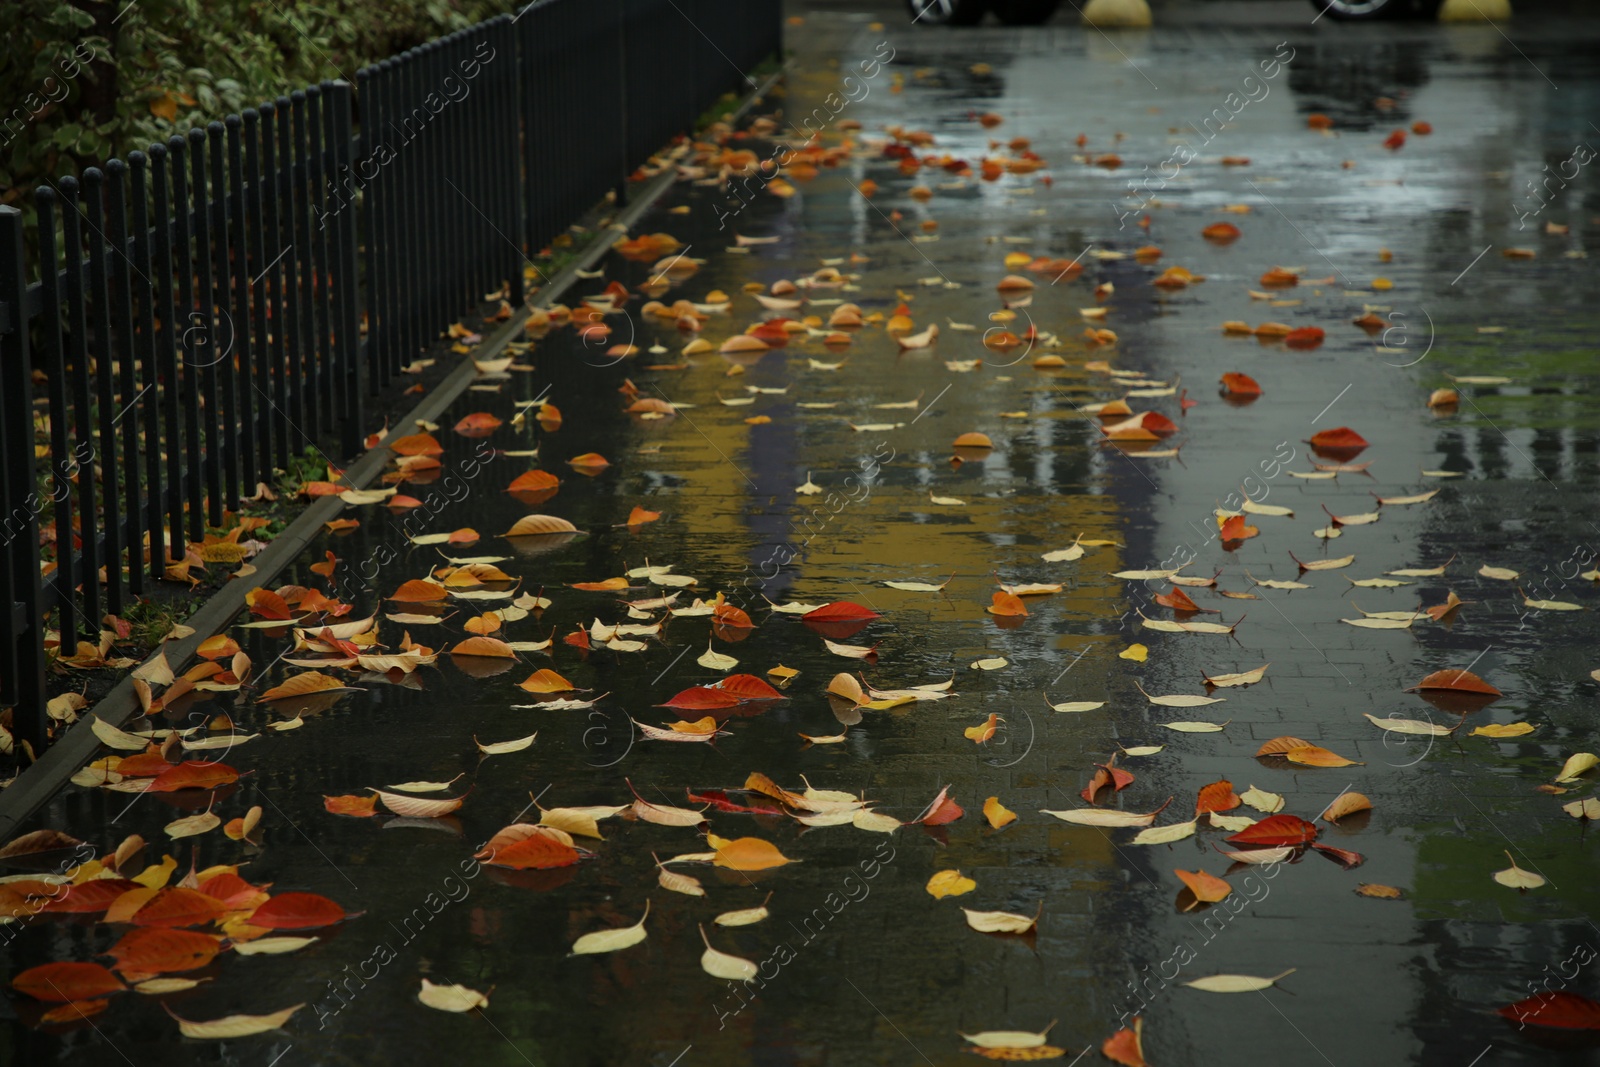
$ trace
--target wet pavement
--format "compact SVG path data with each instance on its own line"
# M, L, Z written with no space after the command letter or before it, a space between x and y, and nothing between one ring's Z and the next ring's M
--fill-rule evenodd
M219 798L224 819L264 806L262 846L195 837L199 865L241 862L250 881L327 895L359 915L295 954L219 958L198 989L158 997L124 994L90 1025L12 1028L4 1061L169 1063L894 1064L974 1062L958 1033L1045 1029L1068 1063L1140 1014L1150 1064L1583 1064L1600 1062L1592 1033L1516 1025L1494 1011L1543 989L1600 997L1595 840L1562 806L1593 794L1593 772L1544 794L1567 757L1595 748L1597 476L1594 265L1600 206L1580 147L1600 143L1595 23L1510 29L1228 23L1105 36L1073 26L914 32L894 10L825 5L789 30L796 61L780 106L854 152L747 203L694 181L678 185L633 233L670 232L703 264L658 299L733 298L704 322L710 353L679 356L691 336L643 310L650 265L614 255L580 295L617 280L634 293L603 341L552 328L497 391L468 392L436 433L459 492L409 530L482 532L475 546L405 545L400 513L360 506L358 530L325 536L284 581L327 588L308 568L333 551L356 619L443 560L485 554L550 608L506 624L502 637L556 644L509 662L446 656L400 681L369 676L292 732L265 731L273 709L227 693L185 712L226 713L254 740L226 756L249 775ZM790 789L846 790L911 821L948 785L965 817L878 835L850 825L807 827L786 815L707 812L714 835L764 837L797 863L751 874L687 863L705 898L661 889L654 859L708 849L696 829L611 819L578 866L516 872L463 862L528 806L620 805L739 788L755 771ZM1118 748L1162 747L1118 761L1136 780L1100 805L1183 823L1200 788L1221 779L1283 796L1283 811L1312 820L1342 793L1365 794L1373 809L1323 826L1319 842L1365 857L1352 871L1318 853L1228 875L1233 899L1193 909L1174 870L1228 873L1226 831L1206 825L1174 844L1133 844L1134 829L1072 825L1040 812L1084 807L1079 791ZM560 639L582 626L628 622L617 593L571 589L648 563L697 579L678 604L723 591L756 621L747 632L676 617L640 651L578 650ZM721 357L715 346L767 317L744 286L800 279L834 262L853 282L801 290L824 320L846 299L871 319L841 348L810 332L758 357ZM663 701L725 673L697 662L709 645L752 674L796 668L782 699L738 707L714 745L649 741L630 722L669 723ZM162 801L72 786L39 821L110 847L127 832L158 843L177 810ZM335 817L321 798L459 775L460 811L440 819ZM104 952L120 931L58 915L30 921L7 953L8 970ZM700 924L772 894L764 923L711 930L712 945L762 965L754 1000L702 971ZM224 1043L184 1041L156 1001L188 1019L309 1004L279 1032ZM954 698L858 712L823 693L835 673L854 670L881 689L953 681ZM1177 424L1162 441L1109 444L1088 407L1122 398ZM1472 670L1505 695L1469 708L1402 690L1438 669ZM768 611L775 603L853 601L882 615L852 633ZM540 710L517 683L548 666L600 699L591 708ZM382 623L381 638L451 648L484 602L467 601L442 625ZM1183 589L1209 614L1179 616L1153 600L1172 586L1111 573L1179 568L1217 584ZM1263 680L1199 708L1157 706L1143 695L1206 694L1202 678L1268 665ZM420 978L487 991L489 1009L456 1017L416 1003ZM611 955L568 955L578 936L637 922L649 900L646 941ZM266 687L294 674L282 635L239 629ZM1452 591L1468 603L1445 621L1369 630L1340 621L1440 604ZM531 511L567 518L586 536L553 544L495 537ZM1060 583L1018 620L986 614L997 576L1006 583ZM534 448L561 488L534 506L505 490L535 460L481 454ZM933 136L913 153L969 162L907 174L883 145L890 127ZM1032 935L999 937L968 929L959 907L1041 915ZM1253 754L1286 735L1359 762L1323 768ZM1226 996L1179 984L1218 973L1269 977L1294 969L1276 988ZM1045 166L984 181L980 163L1020 136ZM1214 512L1243 500L1294 513L1246 515L1260 535L1223 543ZM1227 321L1325 330L1314 348L1222 328ZM904 303L914 332L940 326L931 346L903 350L882 323ZM1358 456L1312 450L1308 438L1347 425L1370 443ZM1388 733L1363 715L1464 725L1450 737ZM660 419L625 413L624 382L677 408ZM1231 635L1151 630L1141 619L1237 622ZM1547 883L1524 892L1495 883L1507 853ZM977 882L964 896L935 900L926 882L952 868ZM1005 275L1034 279L1032 298L996 320ZM507 421L485 439L451 433L453 422L481 410ZM561 409L559 429L509 420L535 397ZM526 751L480 758L476 745L538 732ZM1223 373L1248 374L1260 397L1219 396ZM994 443L952 465L952 441L971 431ZM992 795L1019 817L997 831L979 811ZM1449 564L1392 589L1351 583ZM872 662L832 654L822 639L877 648ZM1204 276L1179 289L1151 284L1171 266ZM1470 730L1522 721L1534 732L1497 740ZM1074 560L1041 560L1079 539L1105 541ZM1003 719L984 745L963 735L993 712ZM1275 265L1300 281L1254 297ZM592 451L611 463L590 476L566 461ZM1324 540L1332 516L1379 515ZM1168 730L1183 719L1226 724L1218 733ZM1399 888L1399 900L1357 895L1362 882ZM663 513L647 525L623 526L635 506ZM1226 221L1240 236L1208 241L1200 231ZM776 241L732 251L731 233ZM939 593L885 586L950 581ZM640 578L624 600L658 595Z

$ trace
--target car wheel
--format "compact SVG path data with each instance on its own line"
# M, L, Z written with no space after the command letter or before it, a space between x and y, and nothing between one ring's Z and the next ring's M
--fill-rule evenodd
M906 0L914 24L929 25L969 26L979 24L988 8L985 0Z
M1003 24L1019 26L1039 25L1049 20L1055 13L1059 5L1059 0L991 0L991 5L997 17Z
M1351 21L1387 19L1401 17L1409 13L1411 6L1410 0L1311 0L1312 4L1333 19Z

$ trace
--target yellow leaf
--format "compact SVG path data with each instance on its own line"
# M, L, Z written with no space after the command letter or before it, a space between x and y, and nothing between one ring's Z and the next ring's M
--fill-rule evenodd
M1002 804L997 797L991 796L984 803L983 812L991 827L997 829L1001 828L1016 820L1018 816Z
M932 875L926 886L927 891L938 900L948 896L958 896L970 892L976 888L976 882L972 879L962 876L958 870L944 870Z
M1135 643L1117 655L1121 658L1137 662L1144 662L1148 659L1149 649L1143 644Z

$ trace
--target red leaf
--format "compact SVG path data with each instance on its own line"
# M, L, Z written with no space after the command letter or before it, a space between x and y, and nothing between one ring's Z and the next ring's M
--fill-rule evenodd
M1142 419L1142 425L1145 430L1160 436L1167 436L1177 432L1178 426L1161 413L1152 411L1145 413Z
M289 606L282 596L271 590L262 587L258 587L246 593L246 602L252 614L268 620L288 620L291 616Z
M1321 844L1313 844L1312 848L1325 855L1342 866L1346 870L1351 870L1365 863L1365 858L1362 854Z
M772 815L784 815L783 809L775 806L748 806L739 804L730 800L725 790L709 790L702 793L687 792L687 798L691 803L708 804L720 812Z
M691 711L724 709L735 706L741 702L741 698L735 694L725 692L711 687L695 686L682 691L666 702L658 706Z
M1312 823L1288 813L1271 816L1226 838L1231 843L1260 847L1298 846L1314 841L1319 829Z
M109 970L100 964L80 962L54 962L30 968L17 975L12 982L13 988L38 1000L51 1003L62 1003L103 996L123 990L125 985Z
M250 925L279 930L307 929L333 925L347 917L344 909L335 902L321 895L301 892L291 892L276 896L256 909L248 919Z
M232 767L220 762L185 761L158 775L146 789L151 792L171 792L186 789L212 789L235 782L239 777L238 772Z
M736 696L741 700L787 699L782 693L757 676L749 674L735 674L724 679L711 688Z
M1370 443L1360 435L1348 427L1338 427L1338 428L1317 432L1306 442L1316 447L1335 449L1363 449Z
M949 786L946 786L918 819L910 820L929 826L943 825L960 819L964 814L964 810L952 799L948 797Z
M824 622L833 622L876 619L882 617L879 613L851 601L836 601L810 611L801 616L803 621Z
M1519 1024L1561 1029L1600 1030L1600 1002L1565 991L1541 993L1498 1009L1497 1014Z
M198 969L210 963L220 949L221 939L215 936L186 930L155 928L135 928L126 935L106 953L115 958L118 970L148 974L175 973Z

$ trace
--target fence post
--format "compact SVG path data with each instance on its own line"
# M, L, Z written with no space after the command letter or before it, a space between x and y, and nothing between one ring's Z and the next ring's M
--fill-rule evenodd
M36 754L43 750L45 727L45 672L38 522L38 504L32 412L33 383L29 342L22 213L16 208L0 205L0 304L7 313L0 339L0 500L4 505L4 573L0 575L0 615L7 636L0 657L0 694L14 705L12 731L17 743L26 742Z
M331 287L333 344L335 352L334 375L343 379L335 383L334 394L344 401L338 417L342 456L352 458L361 455L363 435L363 407L366 391L365 370L360 341L361 290L357 265L358 245L357 207L353 202L336 213L330 260L334 279ZM325 83L325 105L331 116L331 146L324 145L332 153L332 183L349 183L344 187L353 201L357 192L352 154L352 86L342 80ZM366 281L370 293L372 279Z

